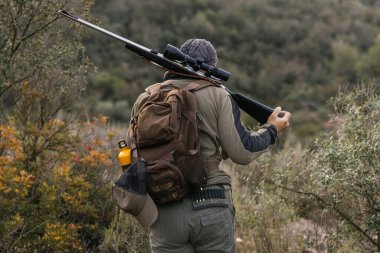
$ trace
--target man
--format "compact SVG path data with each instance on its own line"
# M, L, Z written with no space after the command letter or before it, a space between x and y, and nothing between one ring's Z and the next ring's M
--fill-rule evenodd
M220 87L211 85L192 92L195 96L199 118L199 128L201 139L201 151L203 159L208 163L206 184L202 187L202 191L190 194L181 200L157 206L158 210L158 219L150 226L149 233L152 252L228 252L235 252L234 227L234 209L231 194L231 180L229 175L218 167L221 160L228 157L237 164L248 164L268 149L276 140L277 134L285 130L289 125L290 112L283 111L278 106L268 120L257 132L251 133L244 128L240 121L240 112L238 106L226 91ZM218 60L216 51L210 42L203 39L190 39L181 46L180 50L193 58L203 60L206 64L215 66ZM206 80L197 80L167 72L165 76L165 82L180 88L185 86L190 82L206 83ZM137 100L132 111L132 119L135 112L135 108L147 93L143 93Z

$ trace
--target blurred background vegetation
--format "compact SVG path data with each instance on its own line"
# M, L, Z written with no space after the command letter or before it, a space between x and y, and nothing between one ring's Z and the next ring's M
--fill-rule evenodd
M236 166L227 161L222 165L234 176L235 202L237 210L237 252L380 252L380 138L379 134L380 118L379 84L380 70L380 0L271 0L229 1L225 0L155 1L116 0L40 1L1 1L0 6L0 142L0 252L149 252L148 238L131 216L119 212L110 201L110 185L120 171L116 161L117 141L124 136L133 102L146 86L162 80L163 71L146 63L136 55L126 50L122 43L58 17L57 11L63 8L85 19L147 47L163 52L167 43L178 47L188 38L204 38L212 42L218 52L218 66L231 72L231 77L225 86L273 107L279 105L293 114L291 128L281 137L274 150L248 166ZM243 122L253 130L258 124L243 113Z

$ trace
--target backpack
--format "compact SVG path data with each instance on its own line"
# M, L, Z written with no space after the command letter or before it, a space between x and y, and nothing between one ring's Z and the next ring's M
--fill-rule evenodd
M152 85L146 89L147 96L137 105L134 117L131 121L130 132L129 130L130 138L137 150L138 157L146 161L147 167L147 187L149 194L156 203L163 204L181 199L187 194L193 190L199 189L201 185L205 183L206 169L200 151L200 137L198 127L198 120L196 103L195 98L192 92L213 84L200 84L195 82L191 82L182 88L178 88L167 82Z

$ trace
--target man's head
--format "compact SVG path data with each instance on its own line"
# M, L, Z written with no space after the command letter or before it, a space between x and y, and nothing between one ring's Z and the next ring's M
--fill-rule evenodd
M205 63L212 66L216 66L218 59L216 51L212 44L208 41L204 39L190 39L181 45L180 49L183 53L195 59L200 58Z

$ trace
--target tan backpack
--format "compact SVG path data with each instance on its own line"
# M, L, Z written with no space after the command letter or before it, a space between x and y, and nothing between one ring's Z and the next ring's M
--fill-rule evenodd
M136 144L138 156L147 162L147 186L149 194L155 202L161 204L182 199L188 193L199 188L204 182L206 174L206 169L200 151L200 138L198 128L197 110L195 98L191 91L198 90L211 84L199 84L195 82L191 82L181 89L167 83L163 84L154 84L146 89L148 96L141 101L136 108L134 117L131 121L130 134L130 139Z

